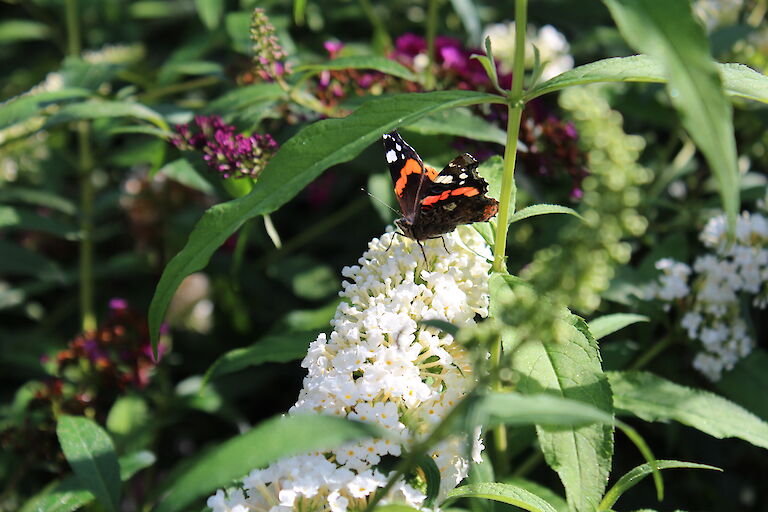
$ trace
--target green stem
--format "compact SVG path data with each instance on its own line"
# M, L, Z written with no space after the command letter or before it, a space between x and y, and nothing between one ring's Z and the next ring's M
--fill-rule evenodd
M525 38L527 23L527 0L516 0L515 6L516 32L515 51L513 65L513 82L510 94L507 133L499 210L497 217L493 268L494 272L507 272L505 256L509 216L515 213L516 189L514 178L518 140L523 106L522 101L523 81L525 61Z
M80 33L77 0L65 0L65 18L67 33L67 53L72 56L78 56L81 52Z
M435 60L435 42L437 30L439 0L429 0L428 5L428 10L426 22L426 29L427 51L428 63L426 71L424 86L427 90L431 90L435 88L435 78L434 74Z
M94 253L93 233L94 189L92 175L93 161L90 138L90 124L86 121L81 121L77 124L80 159L80 229L81 234L79 267L80 283L80 294L81 326L83 331L95 331L97 324L94 309L94 277L93 273Z
M510 93L508 111L507 139L505 148L499 210L497 217L494 252L494 260L492 268L494 272L507 273L506 258L506 250L509 216L515 213L516 187L514 177L517 149L523 105L522 98L525 57L525 38L527 23L527 0L516 0L515 7L516 29L516 40L513 67L514 79ZM508 452L506 428L503 424L494 428L494 448L496 455L497 472L501 474L506 473L508 468ZM499 375L502 353L501 336L491 346L491 365L492 389L499 391L503 388Z
M96 329L97 322L94 310L93 241L93 216L94 190L92 176L93 160L90 136L90 124L86 121L78 121L77 126L77 133L79 156L80 212L80 236L79 281L81 319L81 327L83 331L92 331ZM65 0L65 19L67 30L67 49L70 56L79 56L81 52L81 39L78 11L77 0Z
M633 361L627 369L630 370L638 370L643 368L666 349L674 343L673 336L668 335L655 343Z
M239 274L247 247L250 233L253 224L252 219L245 222L239 232L235 248L233 252L232 265L230 271L232 277L236 278ZM236 279L232 282L237 283Z
M216 85L220 83L221 79L217 77L208 76L194 79L185 82L181 82L154 89L143 94L139 97L142 103L148 103L169 95L177 94L181 92L192 90L197 90L202 88ZM126 78L132 78L129 74Z
M372 5L368 0L358 0L366 16L373 27L374 39L374 44L379 43L382 47L376 48L386 54L393 47L391 38L386 28L386 26Z

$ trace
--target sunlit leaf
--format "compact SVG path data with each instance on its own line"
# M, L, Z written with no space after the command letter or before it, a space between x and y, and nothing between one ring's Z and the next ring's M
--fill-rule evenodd
M66 416L60 416L57 425L57 434L64 454L69 464L81 483L86 487L107 510L116 511L118 507L120 492L120 469L111 439L108 435L98 424L84 417Z
M731 104L725 96L720 74L709 52L709 44L702 26L693 16L690 0L604 0L623 36L631 46L647 54L660 64L668 81L667 87L671 101L680 114L682 124L705 157L718 182L720 195L730 228L734 230L739 206L739 183Z
M634 468L621 477L605 495L597 511L609 510L623 494L656 470L673 469L682 469L686 468L695 469L708 469L710 470L723 471L719 468L708 465L689 462L685 462L670 460L657 460L652 463L643 464Z
M272 419L262 423L251 430L220 445L198 460L173 482L154 512L175 512L186 508L193 500L211 493L216 489L231 484L235 479L244 477L251 469L263 467L279 458L316 450L321 451L333 448L347 441L375 436L382 433L370 424L349 421L339 417L318 415L312 416L297 416Z
M448 494L448 499L467 498L482 498L509 504L531 512L557 512L555 508L542 498L529 491L515 485L500 483L478 483L461 486L452 490Z
M643 315L618 313L601 316L589 322L589 328L595 340L599 340L606 336L635 323L642 322L648 322L649 318Z
M667 83L667 76L659 63L645 54L626 57L617 57L600 60L574 68L537 85L528 91L525 96L526 101L548 93L554 92L570 86L604 82L634 82ZM730 95L768 103L768 77L741 63L716 64L722 80L725 92Z

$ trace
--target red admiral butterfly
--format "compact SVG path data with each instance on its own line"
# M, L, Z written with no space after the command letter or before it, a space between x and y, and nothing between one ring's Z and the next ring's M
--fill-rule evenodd
M453 231L458 225L487 221L498 212L498 203L495 199L484 196L488 189L488 183L477 173L478 161L469 154L465 153L455 158L439 174L435 169L424 165L421 159L414 149L403 140L397 131L382 135L386 159L390 169L395 191L403 217L394 222L404 235L416 241L421 246L421 240L437 238L441 235Z

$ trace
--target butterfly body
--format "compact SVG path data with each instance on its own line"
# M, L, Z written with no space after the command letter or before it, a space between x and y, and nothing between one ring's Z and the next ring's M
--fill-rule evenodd
M489 220L498 210L498 202L494 199L486 196L488 185L477 172L478 161L466 152L453 160L440 172L424 164L414 149L404 141L396 131L383 135L385 155L393 181L396 194L403 217L394 222L405 236L420 242L453 231L458 225Z

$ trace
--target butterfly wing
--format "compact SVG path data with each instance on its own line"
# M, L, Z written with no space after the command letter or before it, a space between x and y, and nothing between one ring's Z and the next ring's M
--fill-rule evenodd
M395 131L382 136L385 150L385 157L389 167L397 199L404 217L410 221L414 221L419 212L419 204L427 192L431 183L437 176L437 172L430 167L424 165L421 159L414 149L403 140L399 133Z
M498 203L495 199L487 197L488 183L477 173L478 161L473 157L466 153L457 157L446 166L427 187L426 192L420 202L420 220L423 226L420 235L425 238L452 231L458 225L486 221L498 212Z

